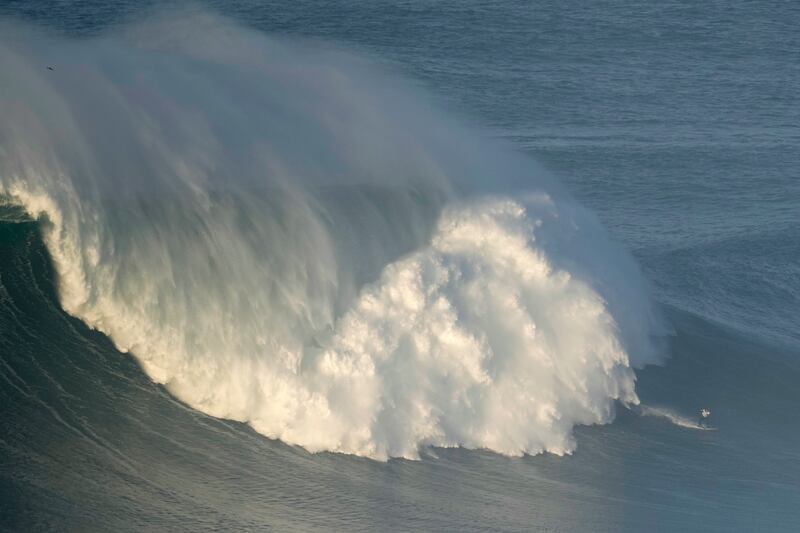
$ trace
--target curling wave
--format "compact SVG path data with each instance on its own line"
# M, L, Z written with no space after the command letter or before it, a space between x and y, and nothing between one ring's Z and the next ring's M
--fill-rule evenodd
M109 336L120 350L133 353L149 376L195 408L215 416L246 421L259 432L314 451L327 450L378 458L418 456L420 446L466 446L511 454L572 451L574 425L610 422L616 401L638 404L633 367L656 361L659 324L637 266L607 236L599 223L522 157L439 113L410 87L351 54L268 38L212 16L196 15L154 20L128 27L120 38L70 42L5 25L0 42L0 198L37 218L58 275L59 298L65 310Z

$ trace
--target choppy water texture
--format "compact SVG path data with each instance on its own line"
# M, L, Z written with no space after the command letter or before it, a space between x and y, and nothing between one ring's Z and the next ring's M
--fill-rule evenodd
M0 457L0 528L11 530L232 530L789 531L800 521L799 330L800 286L800 62L800 9L789 3L661 3L651 6L591 1L577 10L542 2L484 6L476 2L210 3L166 10L137 4L8 2L0 6ZM699 407L712 409L712 431L696 424Z

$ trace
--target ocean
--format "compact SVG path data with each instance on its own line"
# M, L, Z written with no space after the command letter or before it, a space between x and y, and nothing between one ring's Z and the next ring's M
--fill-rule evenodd
M800 521L800 41L800 4L785 2L618 2L330 1L75 2L6 0L0 4L0 531L33 531L795 531Z

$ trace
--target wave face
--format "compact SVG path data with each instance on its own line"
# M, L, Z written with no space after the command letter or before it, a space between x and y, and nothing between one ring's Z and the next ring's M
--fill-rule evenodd
M351 54L268 38L205 14L151 20L116 31L118 36L73 42L6 25L0 33L0 115L0 197L38 219L58 277L59 300L66 311L108 335L120 350L134 354L148 375L190 406L212 415L247 422L260 433L314 451L330 450L382 459L394 456L416 458L421 446L466 446L514 455L547 451L562 454L574 450L573 425L610 422L616 401L637 404L634 368L658 360L655 338L661 331L637 265L609 239L593 215L572 201L528 161L441 114L410 87Z

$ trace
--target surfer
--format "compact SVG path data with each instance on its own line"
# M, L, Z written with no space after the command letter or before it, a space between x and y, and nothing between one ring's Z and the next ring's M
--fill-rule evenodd
M710 420L711 411L705 407L700 410L699 425L704 428L708 428L710 425Z

